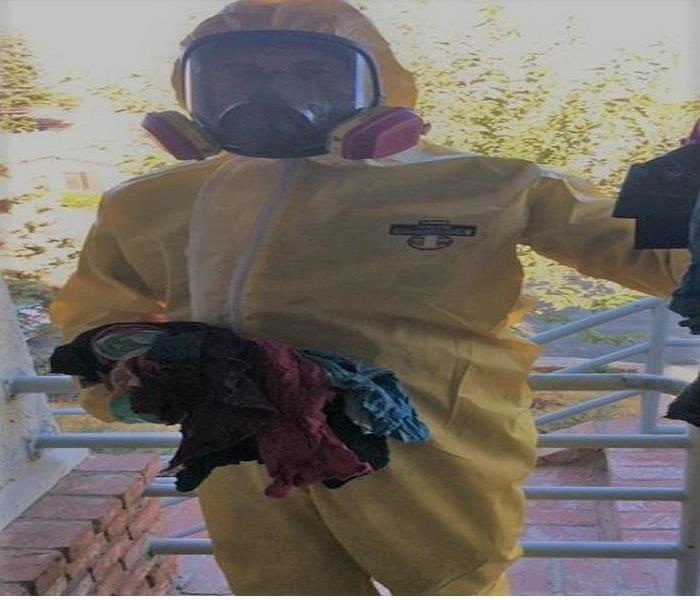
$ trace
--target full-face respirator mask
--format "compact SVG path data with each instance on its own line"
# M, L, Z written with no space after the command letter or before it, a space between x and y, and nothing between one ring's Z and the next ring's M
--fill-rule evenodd
M194 42L184 50L180 63L186 108L192 119L177 111L147 114L142 125L175 159L200 160L219 153L223 150L246 156L270 158L293 158L333 153L347 159L383 158L413 147L427 130L427 124L409 108L382 106L378 71L370 55L355 43L333 35L302 31L258 30L230 32L208 36Z

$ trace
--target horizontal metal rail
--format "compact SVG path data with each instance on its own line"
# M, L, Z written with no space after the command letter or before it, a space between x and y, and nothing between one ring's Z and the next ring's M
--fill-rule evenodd
M675 559L680 557L682 553L681 548L675 544L644 542L552 542L524 541L522 545L525 557L557 557L580 558L654 558ZM170 537L166 538L155 538L150 541L149 552L154 555L174 554L181 555L191 554L196 555L213 554L213 545L211 541L206 539L185 539Z
M567 373L563 370L552 374L532 375L528 381L534 391L557 390L624 390L596 399L592 399L547 415L537 417L536 424L541 425L553 422L636 395L636 391L649 390L678 394L686 387L687 382L657 375L637 374L581 374ZM111 434L66 434L48 439L49 435L40 435L35 442L36 448L61 447L113 448L122 446L148 448L176 447L181 439L179 434L151 434L113 433ZM61 385L65 385L67 380L72 384L72 378L61 376L14 377L6 383L17 394L21 390L44 391L50 388L55 389ZM77 407L52 409L53 415L60 416L86 414L84 409ZM663 426L657 426L658 431L663 431ZM671 431L681 431L679 427ZM577 367L581 370L586 365Z
M673 347L696 347L700 346L700 339L694 338L687 338L671 337L666 340L665 345Z
M39 449L46 448L90 448L94 449L117 448L169 448L178 446L182 437L180 433L75 433L53 434L39 434L33 439L35 448Z
M531 376L528 381L533 390L564 389L571 390L628 389L632 388L641 390L646 389L657 390L659 385L670 385L669 389L659 390L668 393L676 393L687 385L687 382L656 375L634 374L605 374L585 375L586 379L576 379L558 371L552 374L540 374ZM5 384L12 394L27 393L59 393L55 390L67 387L64 376L24 376L7 378ZM568 381L572 382L565 388L557 387ZM588 385L596 387L578 387Z
M580 385L585 385L584 381L597 387L582 388L576 387L556 388L554 387L567 381L561 371L554 374L533 375L528 379L532 389L586 389L590 390L607 389L633 389L663 391L667 393L678 393L688 384L677 379L680 390L674 384L671 388L659 390L656 386L655 382L663 386L663 382L673 381L668 378L656 375L634 374L612 374L590 375L586 377L596 377L601 379L570 380L574 381L580 381ZM76 391L70 376L62 376L51 375L47 376L14 376L3 381L10 394L33 393L46 393L51 394L72 393Z
M645 542L608 542L604 541L596 542L585 541L577 542L556 542L523 541L522 546L525 557L589 558L643 558L676 559L682 556L682 550L678 544Z
M673 425L657 424L653 430L653 433L658 434L672 434L677 435L687 433L689 427L685 424L681 425Z
M617 487L595 486L523 486L523 490L527 498L533 500L625 500L648 500L678 502L686 499L686 494L682 488L648 487ZM170 497L177 498L182 501L197 495L196 491L186 492L178 492L173 483L159 483L148 484L143 495L150 497Z
M66 375L29 375L25 376L14 376L6 380L5 383L10 395L28 393L65 394L75 394L78 390L75 385L72 376Z
M657 375L653 375L634 373L617 373L615 374L553 374L533 375L528 380L531 389L538 391L550 390L555 391L640 390L648 390L657 391L668 394L680 394L689 383L683 380Z
M542 425L557 421L598 408L613 404L622 400L639 395L639 391L629 391L615 392L610 394L589 400L583 401L561 410L543 415L535 419L536 425ZM85 416L90 413L81 408L55 408L50 411L55 416ZM671 426L657 425L656 429L660 433L683 433L683 426Z
M649 342L642 342L622 349L617 350L583 362L577 365L557 370L553 373L559 374L572 373L581 373L614 363L636 355L645 353L649 350L650 346Z
M538 417L535 421L538 425L556 421L600 407L615 403L621 400L638 395L639 391L625 391L621 392L617 392L597 398L581 402L564 409ZM89 414L85 409L76 407L74 408L55 408L51 409L51 413L55 416L85 416Z
M646 434L622 434L618 435L604 434L559 434L553 433L539 436L538 446L542 448L670 448L687 448L690 443L688 435Z
M178 446L181 439L181 433L68 433L66 434L37 434L34 439L35 448L91 448L95 449L112 448L165 448ZM643 434L621 435L599 434L559 434L553 433L539 436L538 446L545 448L557 447L564 448L686 448L689 444L688 435L660 434Z
M663 302L656 298L646 298L621 307L586 317L568 324L554 327L542 333L531 336L528 338L531 342L542 345L599 325L633 314L649 309L651 309Z
M534 422L538 425L543 425L554 422L595 409L612 404L616 403L627 398L638 395L638 391L624 391L620 392L616 392L600 397L580 402L566 408L537 417Z
M664 376L633 373L603 374L578 374L558 372L553 374L540 374L529 377L528 382L533 391L576 391L625 390L621 393L645 390L658 391L669 394L679 394L689 384L682 380L669 378ZM7 383L14 389L14 378Z
M213 554L213 545L211 541L207 539L190 539L168 538L154 538L150 540L149 549L149 553L153 555L175 554L180 555L208 555Z
M647 487L622 487L600 486L523 486L524 495L530 500L592 500L626 501L635 500L662 501L677 502L684 501L688 496L682 488Z

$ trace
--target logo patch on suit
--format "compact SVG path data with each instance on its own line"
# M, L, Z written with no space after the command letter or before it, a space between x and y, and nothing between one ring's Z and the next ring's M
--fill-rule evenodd
M424 220L414 224L391 224L389 235L408 236L407 244L412 248L423 251L427 251L445 249L454 243L454 237L476 237L477 229L476 225L453 224L445 220Z

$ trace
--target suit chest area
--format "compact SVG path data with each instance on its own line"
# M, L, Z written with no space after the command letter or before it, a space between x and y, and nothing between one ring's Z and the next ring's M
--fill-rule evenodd
M283 187L278 186L280 172L271 167L267 173L256 170L222 179L212 196L201 195L194 209L187 256L191 299L200 306L195 312L226 320L226 311L237 310L237 322L254 312L268 315L294 310L302 312L339 311L365 319L378 310L415 316L429 306L452 313L473 302L493 304L494 321L500 319L519 292L520 269L514 249L527 220L525 192L509 178L475 178L472 184L461 169L447 169L438 165L367 169L322 169L305 166Z
M408 177L411 181L402 180L401 169L387 169L382 173L364 177L332 179L311 193L290 193L281 204L276 218L270 222L258 260L267 273L276 272L280 278L298 278L305 274L324 273L325 282L333 281L344 284L349 280L379 285L393 284L415 288L438 283L447 284L487 277L490 265L495 269L517 269L515 247L527 222L525 193L510 186L475 186L471 190L468 182L451 179Z

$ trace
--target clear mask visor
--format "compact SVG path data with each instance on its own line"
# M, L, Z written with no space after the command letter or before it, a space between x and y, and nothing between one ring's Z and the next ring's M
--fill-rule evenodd
M238 107L253 105L275 107L297 113L309 121L309 126L322 130L327 130L358 113L379 104L378 76L370 57L352 44L334 36L301 32L273 31L244 31L212 36L192 45L183 58L185 93L187 108L195 120L216 133L222 118Z

